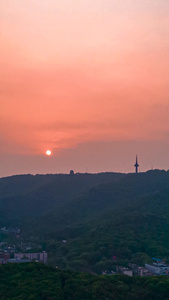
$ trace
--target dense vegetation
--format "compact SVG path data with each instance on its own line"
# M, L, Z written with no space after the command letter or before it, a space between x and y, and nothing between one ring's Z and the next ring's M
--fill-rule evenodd
M112 300L110 299L117 300L161 300L159 299L168 300L169 298L169 277L164 276L152 277L136 277L132 278L127 276L122 276L118 275L114 276L98 276L82 273L77 273L69 271L56 270L54 269L38 263L24 263L20 264L9 264L0 266L0 300L38 300L42 299L47 300L71 300L75 299L80 300Z
M126 174L105 173L101 174L53 175L44 175L31 176L31 175L6 178L0 179L0 187L2 191L0 201L0 215L1 225L6 226L15 224L22 227L22 239L29 241L36 242L41 245L49 254L49 263L60 268L69 268L77 271L94 272L98 274L103 270L108 269L113 269L116 264L126 265L131 262L142 265L146 262L150 262L152 257L157 257L169 261L169 172L155 170L144 173L136 174Z
M25 227L29 237L32 231L37 240L40 236L40 242L44 242L44 249L49 252L49 262L63 268L68 267L75 270L100 273L103 269L113 269L116 264L126 265L130 262L143 265L146 262L151 262L151 257L157 257L168 260L169 256L169 172L156 171L135 175L135 174L124 177L115 182L108 183L97 186L81 197L68 203L62 208L52 212L32 223ZM68 242L63 244L61 240L65 240ZM116 260L111 259L116 255Z
M99 174L78 174L74 176L62 174L58 174L54 175L50 174L44 175L18 175L4 178L0 178L0 226L21 226L25 220L30 221L46 214L46 213L59 208L90 190L92 188L102 183L115 181L127 175L124 174L116 173L101 173Z

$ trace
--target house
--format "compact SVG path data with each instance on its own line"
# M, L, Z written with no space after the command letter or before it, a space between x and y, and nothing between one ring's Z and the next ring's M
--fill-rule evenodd
M169 271L169 266L163 263L154 263L152 264L145 264L145 268L150 272L157 275L168 275Z

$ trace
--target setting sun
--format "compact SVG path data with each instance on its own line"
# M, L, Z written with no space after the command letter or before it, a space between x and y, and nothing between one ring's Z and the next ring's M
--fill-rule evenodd
M51 155L51 151L49 150L47 150L46 153L46 155L50 156Z
M134 0L111 0L64 1L46 0L42 1L14 0L0 0L0 7L0 87L3 91L0 102L0 177L24 173L64 173L72 169L82 172L88 168L91 172L132 172L136 153L144 162L141 168L142 172L150 168L152 164L158 169L169 169L168 155L169 143L169 91L168 87L169 77L169 5L169 1L161 0Z

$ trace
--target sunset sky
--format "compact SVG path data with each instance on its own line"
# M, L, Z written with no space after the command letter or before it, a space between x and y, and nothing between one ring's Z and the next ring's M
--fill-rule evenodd
M0 0L0 176L28 173L67 173L72 169L76 172L102 172L106 171L133 172L137 152L140 165L140 171L145 171L152 168L169 169L169 1L165 0L70 0ZM44 154L48 149L52 151L51 157Z

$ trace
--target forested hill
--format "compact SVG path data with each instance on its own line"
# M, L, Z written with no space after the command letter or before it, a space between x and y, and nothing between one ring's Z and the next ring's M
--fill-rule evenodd
M154 192L160 191L166 188L169 188L169 172L156 170L144 173L136 174L107 173L91 174L81 174L69 175L63 174L49 175L22 175L0 178L0 226L21 226L24 220L32 220L51 212L61 210L61 216L64 211L69 211L76 208L80 211L75 215L79 218L84 217L86 211L88 217L90 210L91 214L101 209L101 211L118 205L122 206L122 202L130 201L137 196L142 196ZM81 216L80 210L82 210L82 214Z
M0 218L1 226L20 226L23 239L43 246L43 250L46 250L49 254L49 262L62 268L70 268L74 270L86 271L99 273L103 270L108 269L113 269L114 264L127 264L131 262L144 265L143 264L150 261L152 257L158 257L169 261L169 172L163 171L155 170L144 173L134 174L120 174L112 173L90 174L62 175L42 175L32 176L28 175L16 177L4 178L0 180L1 193L0 204ZM116 257L116 261L113 261L112 257ZM66 243L62 242L64 239Z
M41 175L19 175L8 177L0 178L0 226L22 226L23 221L32 219L45 214L55 208L57 209L70 201L84 194L92 188L102 183L110 182L118 180L128 175L117 173L100 173L98 174L79 174L73 175L59 174L51 175L53 174Z
M96 276L88 274L57 270L38 263L23 263L21 264L9 264L0 266L0 299L3 300L13 299L20 300L24 299L29 300L41 300L45 299L58 300L75 300L73 299L82 300L132 300L167 300L169 293L169 277L165 276L151 277L136 277L132 278L128 276L122 276L118 275L114 276Z
M60 206L43 216L43 223L41 218L37 219L34 224L34 231L51 232L53 228L63 229L67 226L77 226L78 223L88 222L93 220L100 219L102 215L112 213L116 216L116 210L120 214L127 209L129 210L138 209L147 197L153 197L158 194L158 195L164 191L169 189L169 172L161 171L150 171L145 173L135 174L130 174L123 176L117 180L113 180L108 182L99 184L81 194L81 196L70 199L64 205ZM152 201L152 207L149 207L150 211L156 203ZM162 208L163 206L163 202L161 202Z
M46 244L45 250L50 253L51 262L63 268L68 267L76 270L85 271L91 270L99 274L102 270L112 268L114 264L126 264L131 262L143 265L146 262L150 262L152 257L160 257L168 260L169 254L169 173L164 171L156 171L138 174L130 174L114 182L105 183L93 188L82 196L69 202L62 207L47 214L43 218L39 218L30 223L25 226L25 233L27 237L33 233L36 238L40 237ZM117 257L116 261L112 260L113 255ZM61 243L62 240L67 240L66 244Z

